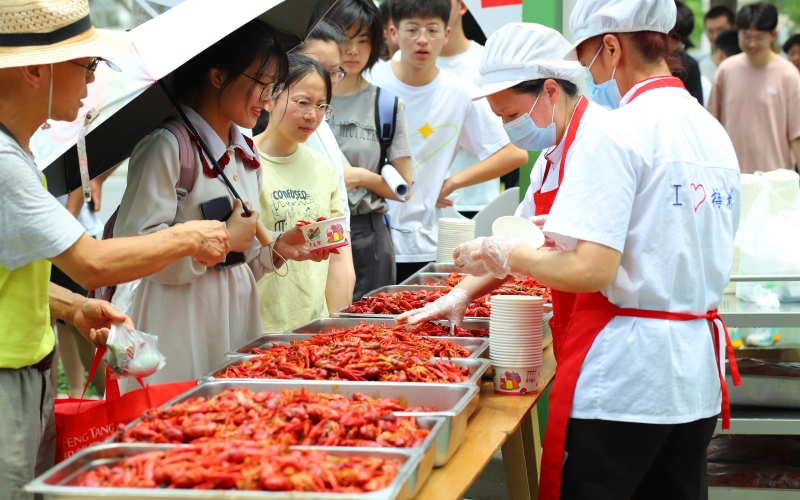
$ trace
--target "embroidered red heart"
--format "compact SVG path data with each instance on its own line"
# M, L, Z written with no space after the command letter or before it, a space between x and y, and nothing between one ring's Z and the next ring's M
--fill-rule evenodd
M702 184L695 184L690 184L691 190L691 195L694 205L694 211L696 212L698 208L706 199L706 193L704 188ZM699 188L702 192L702 199L696 203L694 202L695 198L695 194Z

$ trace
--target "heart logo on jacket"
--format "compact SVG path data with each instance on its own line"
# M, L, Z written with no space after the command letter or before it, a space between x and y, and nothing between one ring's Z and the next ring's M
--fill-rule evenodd
M694 211L696 212L698 208L706 199L706 192L702 184L695 184L690 184L691 189L690 193L692 198L694 207ZM700 197L698 190L702 192L702 198L698 201L694 201Z

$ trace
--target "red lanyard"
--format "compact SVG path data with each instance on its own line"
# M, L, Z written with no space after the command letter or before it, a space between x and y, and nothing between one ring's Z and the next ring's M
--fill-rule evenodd
M656 77L636 90L632 97L628 101L628 103L632 102L638 96L647 91L660 88L680 88L686 90L686 89L682 81L676 77Z

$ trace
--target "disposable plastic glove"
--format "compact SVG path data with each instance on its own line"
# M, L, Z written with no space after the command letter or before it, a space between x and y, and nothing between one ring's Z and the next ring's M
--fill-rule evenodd
M549 237L545 237L545 242L541 248L549 248L553 251L566 251L570 249L565 245L556 241ZM543 230L544 225L549 215L545 214L543 215L532 216L527 219L541 230Z
M463 272L476 276L482 276L486 274L490 274L499 279L512 275L519 276L511 272L508 261L508 257L512 249L523 242L518 237L510 233L506 233L485 238L479 238L461 245L454 250L454 262L456 267ZM480 240L479 245L475 244Z
M426 304L423 308L405 312L395 318L397 323L408 323L412 325L428 321L447 319L450 323L451 332L454 333L454 329L456 325L460 326L463 321L466 310L471 300L466 290L455 288L448 293L435 301Z

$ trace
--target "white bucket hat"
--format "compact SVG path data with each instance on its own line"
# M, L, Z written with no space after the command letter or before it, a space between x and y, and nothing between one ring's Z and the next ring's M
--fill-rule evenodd
M509 88L525 81L549 78L556 78L573 82L584 74L584 70L579 63L564 60L567 53L571 48L570 43L557 31L539 24L529 23L508 23L490 36L486 43L479 69L483 77L483 85L473 96L474 101Z
M85 57L100 57L106 59L114 59L124 54L131 44L127 33L94 29L90 21L88 0L1 0L0 5L0 69L5 68L39 64L52 64Z
M569 26L574 35L575 42L565 59L570 60L577 60L577 47L586 40L599 34L649 31L668 33L675 27L677 11L674 0L578 0L569 19Z

